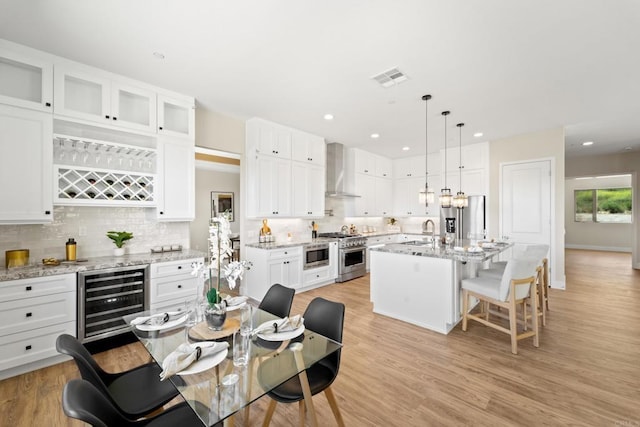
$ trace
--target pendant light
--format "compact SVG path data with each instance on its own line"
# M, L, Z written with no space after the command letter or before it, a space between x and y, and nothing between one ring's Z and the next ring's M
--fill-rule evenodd
M439 197L439 200L441 208L447 208L451 207L452 199L451 190L447 187L446 182L447 172L446 168L447 162L447 117L450 113L450 111L445 111L441 113L444 117L445 126L444 129L445 145L444 149L445 155L444 188L441 189L441 193Z
M419 202L427 207L429 206L429 203L434 203L434 193L432 189L429 189L428 182L428 101L433 97L430 95L425 95L421 97L425 102L425 187L420 191L419 196Z
M459 190L456 195L453 199L453 206L459 209L464 209L462 208L468 207L468 197L464 193L461 186L462 180L461 175L462 177L462 171L463 167L461 161L461 142L462 128L464 125L464 123L458 123L457 126L460 130L459 149Z

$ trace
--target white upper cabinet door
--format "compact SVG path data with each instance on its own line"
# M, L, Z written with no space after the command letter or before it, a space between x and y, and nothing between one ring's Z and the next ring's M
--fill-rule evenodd
M115 125L142 131L156 133L156 93L153 91L124 84L120 84L114 81L111 86L111 118Z
M387 216L392 214L393 210L393 180L385 178L375 177L375 206L374 213L378 216Z
M286 217L291 215L291 162L286 160L265 156L258 156L256 163L255 179L252 185L255 185L257 190L257 205L252 216L263 217Z
M393 178L393 164L392 160L382 156L376 155L375 158L375 176L383 178Z
M53 206L52 197L53 191L52 162L53 150L52 137L53 119L51 114L4 105L0 105L0 181L4 184L0 185L0 223L25 224L51 222L53 218Z
M157 96L157 125L159 134L171 136L182 137L195 140L195 101L191 98L187 98L181 99L160 94Z
M369 217L377 216L375 210L375 199L376 195L375 180L374 176L361 173L355 173L355 192L361 196L355 199L355 209L354 216L371 216Z
M489 144L485 142L464 146L462 148L462 164L465 169L487 169L489 160Z
M48 112L53 112L53 66L51 62L12 50L0 43L0 103Z
M54 89L55 99L54 110L55 114L65 116L98 122L105 124L111 124L110 101L110 90L111 84L109 79L98 75L64 66L56 66L54 78Z
M292 130L283 126L257 118L254 118L247 121L247 146L248 152L254 149L258 154L286 159L291 159L292 149Z
M296 217L322 217L324 212L325 176L323 167L316 165L312 165L300 162L292 162L292 211L292 215Z
M292 160L325 166L326 148L325 143L323 138L300 131L294 130L292 131L291 148L291 156Z
M375 159L376 156L372 153L359 149L352 149L351 152L354 157L354 172L363 174L374 175L376 166Z
M425 175L425 156L415 156L406 158L398 159L393 161L394 174L394 178L400 179L405 178L420 177Z
M173 138L160 138L158 142L158 180L159 186L157 212L158 220L167 221L192 221L195 217L195 160L194 145L192 141Z

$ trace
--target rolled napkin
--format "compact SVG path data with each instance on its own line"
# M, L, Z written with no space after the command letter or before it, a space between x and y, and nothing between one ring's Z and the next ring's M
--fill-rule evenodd
M297 329L304 324L304 319L301 315L297 315L292 317L286 317L282 319L275 320L264 324L255 330L254 329L254 334L263 334L282 333L292 331Z
M187 314L185 311L176 311L172 312L159 313L149 316L144 316L138 317L130 321L130 325L138 325L143 324L148 322L151 323L163 324L169 321L182 317Z
M228 296L224 299L229 307L234 306L240 305L248 300L248 296L239 296L231 297L233 296Z
M212 342L207 341L194 344L190 344L184 343L166 357L162 364L163 371L159 374L162 381L189 367L194 362L208 356L218 353L227 349L229 345L228 342Z
M459 246L455 246L453 249L454 251L463 252L465 251L464 247Z

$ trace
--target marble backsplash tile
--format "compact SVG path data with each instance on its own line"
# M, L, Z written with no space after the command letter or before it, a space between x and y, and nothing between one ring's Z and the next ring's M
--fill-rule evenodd
M0 266L5 267L5 251L15 249L30 249L30 263L40 263L42 258L65 259L65 244L69 237L77 241L77 258L83 258L111 255L115 246L106 236L106 232L111 230L132 232L135 237L124 245L128 253L145 253L155 246L177 244L189 249L189 222L158 222L155 217L155 210L148 208L126 207L81 207L59 206L54 208L54 218L51 224L33 225L0 225Z

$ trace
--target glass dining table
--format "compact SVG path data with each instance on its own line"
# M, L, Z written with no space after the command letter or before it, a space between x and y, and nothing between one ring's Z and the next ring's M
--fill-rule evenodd
M243 410L244 425L248 425L249 405L289 379L298 375L304 392L306 406L313 426L317 424L305 369L341 348L341 344L306 328L299 336L281 341L273 341L273 335L268 340L261 338L261 334L252 334L249 346L249 358L245 366L234 366L232 336L217 340L229 342L229 348L223 358L221 354L208 356L216 362L212 361L204 365L205 369L191 369L192 373L179 373L169 378L182 396L206 426L221 425L234 425L234 415ZM193 344L200 340L194 341L187 326L178 319L167 322L168 327L151 328L131 325L131 330L156 362L161 366L164 359L179 346L186 342ZM254 328L265 323L279 318L255 307L251 307L252 324ZM124 319L129 325L133 319L143 316L152 316L163 313L146 311L125 316ZM240 309L227 312L227 322L239 324Z

